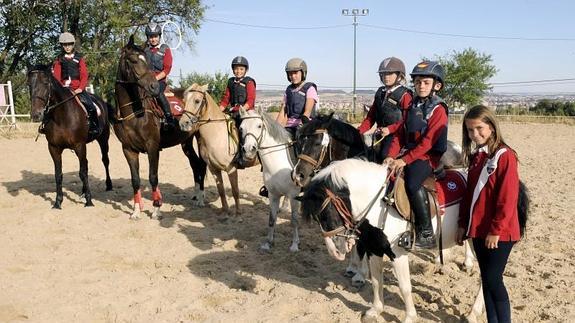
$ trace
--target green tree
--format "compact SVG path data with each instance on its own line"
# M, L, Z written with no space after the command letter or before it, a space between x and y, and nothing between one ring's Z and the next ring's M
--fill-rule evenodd
M189 48L193 48L195 35L199 30L206 7L198 0L96 0L92 1L74 0L0 0L0 65L0 82L12 80L16 96L27 89L25 85L25 65L39 63L50 64L60 50L57 41L59 34L64 31L70 31L77 39L77 50L85 55L90 73L91 82L95 87L98 94L110 98L112 94L115 80L116 67L119 50L127 41L130 34L135 33L140 42L144 41L143 28L150 21L162 22L170 20L180 26L183 44Z
M202 85L209 84L208 91L217 103L219 102L224 95L229 77L229 74L221 72L216 72L213 76L209 74L205 73L200 73L194 72L182 78L179 85L182 88L187 88L195 83Z
M497 69L492 63L491 55L481 53L472 48L468 48L460 52L455 51L450 54L443 57L438 57L438 61L444 66L446 73L445 86L441 93L442 96L451 107L469 107L478 104L487 92L491 91L491 87L488 82L496 73Z

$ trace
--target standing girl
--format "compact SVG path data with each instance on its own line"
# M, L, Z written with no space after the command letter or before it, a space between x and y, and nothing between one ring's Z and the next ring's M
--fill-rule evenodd
M503 274L512 247L521 237L518 204L520 189L517 155L504 141L494 113L487 107L480 105L469 109L464 116L462 131L462 141L464 161L468 168L468 186L460 207L459 226L456 237L457 243L462 244L464 239L471 237L479 265L488 322L511 322L510 302L503 280Z

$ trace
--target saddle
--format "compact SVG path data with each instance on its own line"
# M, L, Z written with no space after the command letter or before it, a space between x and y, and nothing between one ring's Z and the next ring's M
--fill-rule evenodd
M436 172L425 180L422 185L428 193L430 212L432 218L439 214L442 216L445 212L445 208L455 204L459 203L462 198L466 188L466 179L461 173L455 170L447 170L441 169L440 176ZM395 179L393 188L389 195L388 200L392 201L401 216L410 222L411 217L411 209L405 188L403 173Z
M185 109L184 110L184 105L183 101L170 92L165 92L165 95L169 103L171 112L174 117L178 120L183 114ZM154 99L152 106L153 113L160 118L164 118L164 113L160 105L156 99Z

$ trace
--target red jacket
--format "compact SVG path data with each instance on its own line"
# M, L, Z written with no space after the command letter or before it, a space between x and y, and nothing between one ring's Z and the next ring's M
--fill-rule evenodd
M87 67L85 61L83 57L80 58L78 63L79 73L79 79L74 79L70 80L62 78L62 68L61 63L59 57L54 61L52 70L54 76L63 86L68 87L72 90L80 89L84 90L88 83L88 79L89 77ZM65 55L63 59L69 60L73 60L73 56Z
M447 113L444 107L439 104L432 110L428 119L427 118L428 127L425 132L419 140L417 146L407 151L401 158L407 164L409 164L416 160L429 160L432 168L438 167L441 156L429 153L434 144L435 144L442 134L444 130L448 125L448 118ZM408 142L406 140L405 126L406 118L404 117L401 121L389 127L391 134L392 130L397 131L400 140L392 141L389 152L389 156L396 158L401 149L400 143Z
M504 146L500 147L493 156L489 158L486 145L471 156L468 172L468 183L467 190L460 205L459 220L459 227L467 229L467 236L473 238L485 238L488 234L499 235L499 241L518 241L520 237L520 232L517 207L519 192L518 161L511 148Z
M256 91L256 87L254 81L249 81L246 85L246 89L247 95L246 102L244 106L246 110L253 110L255 106ZM224 94L219 105L224 108L230 104L230 100L231 92L227 86ZM236 112L239 110L239 106L235 106L237 107L232 107L232 111Z

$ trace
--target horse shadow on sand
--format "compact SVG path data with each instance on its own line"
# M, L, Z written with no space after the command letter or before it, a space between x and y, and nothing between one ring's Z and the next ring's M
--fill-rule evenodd
M242 199L254 201L253 205L242 204L242 215L238 217L223 215L217 207L211 206L198 210L187 210L172 212L159 222L162 227L177 226L180 233L184 234L193 246L205 252L191 259L187 265L191 273L197 276L224 283L228 288L256 294L269 292L262 284L258 284L258 276L300 287L311 292L317 292L331 299L338 299L351 310L362 313L368 309L372 296L372 287L367 285L359 289L352 286L350 280L343 275L346 263L333 261L327 253L316 222L308 223L299 218L300 238L300 251L294 254L288 250L291 243L292 229L289 212L280 212L276 226L275 243L270 253L259 250L261 243L266 240L269 206L259 196L241 191ZM419 295L425 301L434 302L438 309L431 311L418 307L419 317L435 321L450 322L460 322L463 314L453 305L442 299L437 299L434 295L441 294L441 290L429 284L422 284L412 281L413 293ZM384 276L386 280L385 305L403 312L404 305L389 263L387 263ZM385 312L381 315L386 321L401 322L401 318ZM424 274L425 269L417 266L411 270L413 275ZM217 190L214 189L213 201L217 199ZM350 295L357 293L361 300ZM181 219L186 221L175 221Z

